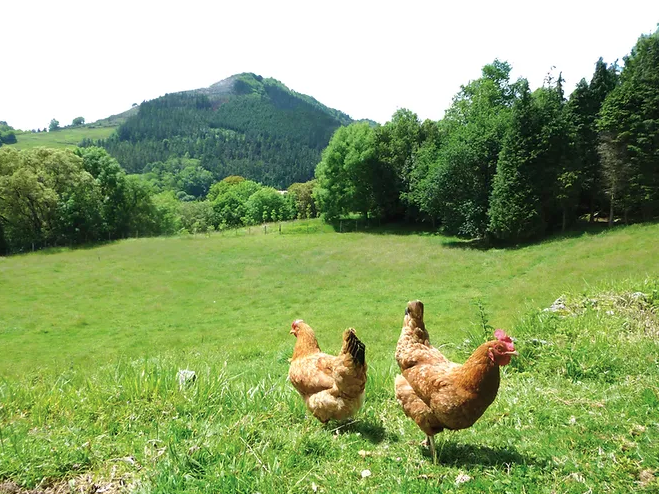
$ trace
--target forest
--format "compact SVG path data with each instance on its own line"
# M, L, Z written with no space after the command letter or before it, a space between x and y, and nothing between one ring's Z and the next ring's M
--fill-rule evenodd
M448 234L514 244L568 229L579 221L625 223L654 220L659 214L659 31L641 36L621 66L598 59L592 77L582 79L567 98L561 73L547 75L543 85L532 92L526 79L510 80L511 65L499 59L483 67L481 77L462 86L442 120L422 122L412 110L399 109L385 125L352 121L348 116L292 91L277 81L250 74L234 75L230 92L221 82L205 90L174 94L143 103L136 115L129 117L108 140L83 142L76 150L30 149L18 151L5 144L0 150L0 254L13 253L55 245L68 245L135 236L204 232L265 222L321 216L329 221L355 214L382 222L425 223ZM1 121L0 138L8 145L15 139L11 126Z
M653 220L659 213L659 31L651 35L641 36L620 70L618 65L598 60L590 82L582 78L569 98L565 98L562 75L548 75L542 87L531 92L527 80L510 81L510 64L496 60L482 69L482 77L463 86L442 120L421 122L410 110L399 110L388 123L375 129L358 123L337 130L316 169L317 187L314 193L320 212L330 219L353 213L390 220L427 221L449 234L517 243L568 228L580 219L629 222Z
M345 114L326 107L310 97L292 91L278 81L247 73L229 77L228 84L218 83L206 89L170 94L141 104L139 112L120 126L111 138L99 141L83 141L82 146L96 145L103 147L118 160L129 173L141 173L153 163L163 162L172 157L198 159L201 167L218 180L231 175L240 175L252 180L281 189L295 182L306 181L312 177L322 151L337 128L353 121Z
M288 195L241 177L231 176L213 184L203 201L180 201L170 187L160 190L143 176L126 174L117 161L102 148L92 147L67 150L42 148L19 150L8 148L0 150L0 254L16 253L53 246L74 245L131 237L206 232L237 226L315 216L316 212L311 203L311 188L314 183L290 185Z

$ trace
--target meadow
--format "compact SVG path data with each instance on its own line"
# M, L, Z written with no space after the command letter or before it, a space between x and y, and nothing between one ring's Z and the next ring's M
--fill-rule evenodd
M115 131L116 127L84 127L64 128L60 130L51 132L27 133L17 134L17 143L10 145L16 149L29 149L42 146L50 148L61 148L76 147L85 138L96 140L99 139L106 139Z
M101 486L108 492L426 492L657 492L659 463L654 446L659 438L659 353L657 317L659 302L659 225L630 226L560 238L518 248L482 250L458 239L408 231L339 233L314 220L265 236L256 229L201 236L125 240L91 248L50 250L0 259L0 480L31 488L69 488L88 493ZM420 443L424 436L402 412L392 394L397 367L393 357L407 300L419 298L426 305L426 321L433 343L454 360L463 361L485 332L501 326L515 338L520 357L504 370L498 398L473 428L437 436L441 462L435 466ZM354 421L322 425L307 414L300 398L285 379L295 339L288 334L292 319L302 318L315 329L322 349L335 354L340 347L342 330L351 325L366 344L369 373L366 403ZM180 390L175 374L185 367L198 375L196 382ZM562 295L566 307L558 312L542 311Z

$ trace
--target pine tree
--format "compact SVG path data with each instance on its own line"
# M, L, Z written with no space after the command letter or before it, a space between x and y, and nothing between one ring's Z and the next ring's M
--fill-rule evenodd
M534 182L538 177L536 154L542 129L527 81L523 79L520 83L520 99L513 104L511 125L505 137L497 165L497 170L493 182L493 187L489 210L489 230L495 237L504 240L517 241L545 232L542 222L540 193Z
M599 128L602 132L601 141L609 160L621 161L615 165L607 165L607 185L610 193L614 188L618 191L615 198L612 195L610 200L622 204L625 221L636 218L648 220L659 213L659 28L654 34L641 36L629 56L625 58L625 64L620 76L620 84L607 97L602 108ZM616 171L621 175L614 177L610 174Z

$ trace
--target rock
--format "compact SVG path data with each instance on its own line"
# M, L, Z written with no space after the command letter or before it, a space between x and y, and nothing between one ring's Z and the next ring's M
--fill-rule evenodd
M178 371L177 375L177 379L179 384L179 389L183 389L183 388L188 386L195 382L197 378L196 374L193 370L183 369Z
M551 306L543 310L546 311L553 312L564 311L566 308L566 306L562 296L557 299L554 302Z
M470 481L472 477L468 475L461 472L456 478L455 481L455 485L457 486L463 483Z

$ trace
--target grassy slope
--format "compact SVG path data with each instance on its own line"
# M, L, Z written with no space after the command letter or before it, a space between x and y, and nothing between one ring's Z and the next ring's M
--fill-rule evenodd
M43 478L68 478L90 469L107 480L113 467L147 491L309 492L315 484L321 492L431 492L439 488L467 492L545 492L624 491L638 486L639 472L657 470L651 444L659 438L656 345L644 340L610 373L593 371L581 380L574 369L593 368L588 358L616 343L602 336L625 327L625 320L569 319L559 323L518 316L532 307L545 307L564 292L578 293L605 282L619 285L626 277L638 280L659 273L658 225L623 228L603 234L551 242L509 251L454 248L449 240L439 236L350 234L219 236L210 238L129 240L92 249L26 255L0 260L0 345L2 349L0 406L0 478L12 478L32 486ZM427 323L435 344L459 343L477 321L473 299L481 297L493 323L522 338L519 350L535 357L507 371L499 398L475 427L448 437L441 466L432 466L417 445L423 434L402 413L393 399L394 351L406 300L419 297L426 303ZM302 317L316 328L323 349L338 351L340 330L353 325L366 344L370 371L366 403L358 422L335 431L306 417L301 401L284 380L293 343L288 331L291 320ZM562 334L579 340L585 361L570 360L576 349L562 349L556 355L531 349L529 341ZM199 382L186 394L176 390L175 370L187 366L199 372ZM457 488L454 482L460 472L473 478ZM444 351L459 360L461 352L450 344ZM361 480L364 468L374 475Z
M41 146L52 148L63 148L77 146L83 138L96 139L104 139L110 136L114 131L116 127L98 127L94 128L88 127L79 127L77 128L70 128L52 132L30 133L21 134L17 136L17 143L12 145L15 149L28 149Z

